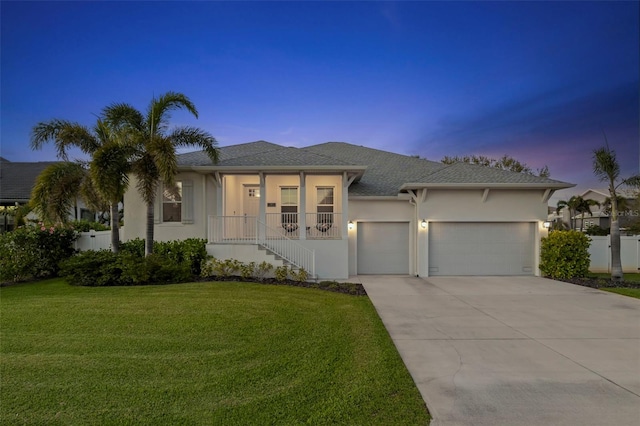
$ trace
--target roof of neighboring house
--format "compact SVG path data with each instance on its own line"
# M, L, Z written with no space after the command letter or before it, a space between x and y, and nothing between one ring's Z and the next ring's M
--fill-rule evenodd
M244 167L253 170L258 170L262 167L339 167L345 169L364 170L364 174L350 186L349 194L353 196L396 196L400 191L419 187L484 185L529 186L544 188L566 188L574 185L546 178L463 163L449 165L424 159L341 142L329 142L302 148L286 147L263 141L248 143L220 148L220 161L214 166L203 151L179 155L178 165L187 168L191 166L207 166L217 169Z
M619 197L620 196L630 199L636 198L638 195L638 189L628 188L619 188L615 190ZM598 194L604 197L610 197L609 189L589 189L585 191L579 196L585 197L589 192L591 192Z
M31 196L31 191L38 175L48 166L58 162L13 162L3 159L0 163L0 202L5 204L18 202L23 203L28 202Z

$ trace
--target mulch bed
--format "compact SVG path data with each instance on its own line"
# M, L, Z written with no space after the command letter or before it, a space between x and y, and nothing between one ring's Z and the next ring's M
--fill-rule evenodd
M597 289L602 288L640 288L640 282L629 282L631 281L614 282L609 278L595 278L586 277L582 278L560 279L557 280L588 287Z
M231 281L248 282L260 284L279 285L283 285L308 288L312 288L322 290L357 296L366 296L367 294L362 284L358 283L342 283L334 281L305 282L301 282L290 280L278 281L274 278L266 278L262 280L249 279L248 280L238 276L229 276L227 277L215 277L201 278L201 281Z

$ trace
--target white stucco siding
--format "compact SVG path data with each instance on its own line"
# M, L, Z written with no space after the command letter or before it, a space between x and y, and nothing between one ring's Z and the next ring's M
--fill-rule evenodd
M193 196L191 200L183 200L183 202L190 202L193 213L193 223L185 224L176 222L168 223L155 223L154 237L155 241L165 241L192 238L206 238L207 216L215 212L215 186L211 179L204 177L200 173L188 173L181 173L176 176L177 181L191 180L193 187ZM137 179L131 175L129 189L125 194L124 205L126 231L124 237L126 241L137 238L145 238L146 228L146 205L136 190ZM205 192L210 194L207 201L202 197Z
M543 201L543 190L512 190L490 189L485 200L483 201L484 189L464 190L437 190L429 189L427 192L426 201L419 205L419 217L432 221L446 221L450 222L461 221L475 222L480 221L493 221L497 222L506 221L520 222L525 221L544 221L547 217L547 203Z

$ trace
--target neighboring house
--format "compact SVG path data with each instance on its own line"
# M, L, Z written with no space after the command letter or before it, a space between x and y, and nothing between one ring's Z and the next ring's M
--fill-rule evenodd
M301 148L286 147L262 141L220 148L220 162L214 166L202 151L179 155L179 172L176 188L159 188L155 210L155 239L167 240L195 237L208 239L208 252L216 257L260 262L266 249L321 278L345 279L357 274L468 275L538 275L540 237L547 234L543 224L547 217L547 202L554 191L574 185L555 180L462 163L450 165L344 143L327 143ZM145 236L146 210L133 178L125 199L126 240Z
M0 211L8 207L23 205L28 203L31 197L31 191L39 174L47 167L57 162L12 162L4 158L0 157ZM70 211L69 216L71 220L78 218L90 220L94 220L94 215L84 205L79 199L75 211ZM9 230L13 229L13 216L3 214L0 218L0 231Z
M584 221L583 231L590 226L599 226L606 229L610 227L610 218L609 214L605 212L606 209L604 205L605 200L610 197L607 189L589 189L580 195L585 199L591 199L597 201L601 204L600 207L596 206L591 207L592 215L584 214L584 220L581 214L574 215L576 229L580 230L583 219ZM637 206L637 193L633 190L618 189L618 194L627 199L628 203L631 208L619 211L619 223L621 228L625 228L636 222L640 219L640 212ZM568 212L564 212L568 209L563 209L563 219L569 224L569 217Z

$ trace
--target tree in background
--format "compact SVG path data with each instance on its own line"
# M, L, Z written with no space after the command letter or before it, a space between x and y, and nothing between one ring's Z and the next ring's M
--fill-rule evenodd
M640 186L640 175L636 175L626 178L620 178L620 167L614 151L610 149L605 135L606 146L593 151L593 168L595 176L601 181L607 183L610 196L610 218L611 258L612 262L611 275L612 281L619 282L623 280L623 273L621 264L620 243L620 232L618 216L618 196L617 191L620 186L632 186L636 187Z
M145 250L147 256L153 252L154 227L154 205L158 188L160 183L173 188L178 170L176 148L184 146L198 146L206 152L215 164L218 159L217 143L214 137L199 128L183 126L169 131L169 121L173 110L184 109L197 118L198 114L196 107L183 93L168 92L158 97L153 97L144 115L129 104L114 104L104 109L104 116L111 126L127 133L127 139L133 153L130 157L131 170L137 179L137 188L141 197L147 205L147 218Z
M548 166L535 170L535 171L525 164L507 155L505 155L498 159L488 157L481 155L466 155L464 156L446 156L440 161L445 164L452 164L461 162L471 164L479 165L487 167L492 167L497 169L510 171L548 178L550 174Z
M122 199L128 184L128 149L123 138L125 134L117 132L104 121L99 119L91 130L82 125L64 120L55 119L50 121L38 123L32 130L31 145L33 149L40 149L46 142L54 142L58 157L66 161L48 167L37 179L32 195L31 203L36 211L55 222L66 223L69 210L80 195L92 210L101 211L110 208L111 234L112 250L117 253L119 246L119 225L118 204ZM87 164L80 162L69 162L67 150L72 147L76 147L93 159Z

